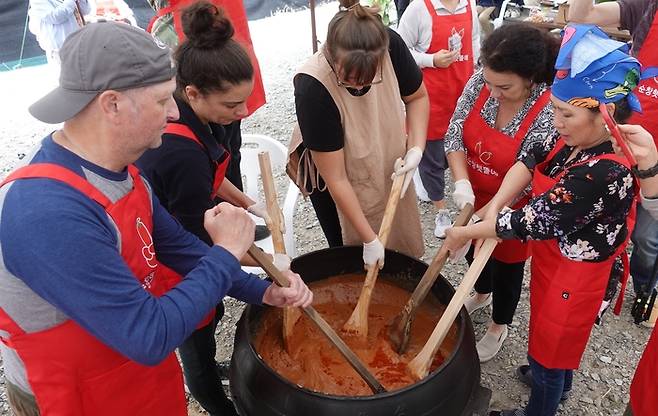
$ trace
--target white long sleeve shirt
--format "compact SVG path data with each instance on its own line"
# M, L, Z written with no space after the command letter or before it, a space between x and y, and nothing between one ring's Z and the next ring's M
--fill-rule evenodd
M433 54L426 53L430 45L432 37L432 18L425 4L424 0L413 0L409 5L402 16L397 31L401 36L410 50L413 57L420 68L429 67L434 67L433 60ZM470 3L472 18L472 32L473 64L477 65L480 53L480 29L475 0L460 0L458 5L454 12L450 12L443 4L440 0L430 0L439 16L443 16L452 14L456 15L466 13L468 4Z
M29 27L31 32L35 34L39 43L41 48L47 51L59 50L67 37L67 36L80 28L74 14L76 4L76 0L30 0L29 17ZM78 0L81 14L85 15L89 13L91 8L88 0Z

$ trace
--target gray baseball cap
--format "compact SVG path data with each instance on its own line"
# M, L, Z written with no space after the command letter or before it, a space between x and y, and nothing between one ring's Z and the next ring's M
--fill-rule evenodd
M61 68L59 86L29 107L29 112L36 118L47 123L58 123L63 122L75 116L103 91L112 90L124 90L146 86L170 80L175 74L175 70L168 46L141 29L123 23L109 22L90 23L69 36L60 50Z

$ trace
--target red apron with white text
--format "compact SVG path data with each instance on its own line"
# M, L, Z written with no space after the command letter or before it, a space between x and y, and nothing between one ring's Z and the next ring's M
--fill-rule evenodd
M628 124L641 124L653 137L655 142L658 144L658 77L653 77L641 81L638 86L634 91L640 102L642 107L642 113L633 112ZM637 56L643 68L654 66L658 66L658 11L653 19L653 22Z
M251 61L254 71L253 79L254 83L253 90L247 101L248 115L252 114L266 102L260 67L256 56L254 50L249 30L247 17L243 1L229 0L208 0L211 4L222 8L230 19L235 31L234 37L245 49ZM168 0L169 6L159 9L149 23L146 30L150 33L151 29L157 18L172 13L175 31L179 39L179 43L183 41L185 37L182 27L182 13L185 8L199 1L200 0Z
M609 258L601 262L576 261L563 257L556 240L530 240L532 254L531 267L530 296L529 355L547 369L577 369L579 365L605 294L615 260L620 254L626 256L626 249L635 221L636 206L634 202L627 218L627 238ZM533 197L543 194L552 188L568 170L563 171L554 179L543 173L550 160L565 146L561 138L544 162L536 166L533 177L532 186ZM623 157L611 154L604 154L570 166L570 168L603 159L611 160L630 168L628 161ZM624 260L624 276L616 309L621 306L628 274L627 256Z
M25 366L27 377L42 416L81 416L85 415L104 416L131 415L188 415L180 367L173 351L160 365L146 366L132 361L101 342L71 319L49 329L27 334L0 308L0 328L11 335L1 341L17 352ZM28 180L32 178L49 178L64 182L100 204L117 225L121 239L121 255L144 288L156 297L165 293L181 279L178 275L173 275L157 261L151 236L153 230L151 200L150 195L136 168L131 165L128 169L133 181L133 189L114 204L89 182L70 170L56 164L32 164L19 169L11 174L2 184L15 180Z
M658 395L658 385L656 382L656 376L658 369L658 331L654 329L648 342L645 348L636 370L630 389L630 403L633 416L653 416L657 413Z
M543 108L549 103L550 93L548 89L539 97L530 109L515 135L511 137L492 127L482 118L480 113L489 95L488 89L484 85L473 108L464 122L463 133L463 142L467 152L467 169L475 196L475 207L476 211L488 203L499 189L506 173L516 161L518 151L530 127ZM518 240L506 240L498 244L492 255L495 259L507 263L515 263L524 261L530 256L529 245ZM516 209L526 205L528 200L527 195L512 206Z
M442 49L449 50L449 42L458 42L462 45L459 58L447 68L422 68L423 78L428 94L430 105L430 115L428 127L428 140L442 140L447 130L458 99L462 93L463 89L473 72L472 29L472 14L470 2L467 2L467 8L465 13L439 16L430 0L424 0L428 11L432 19L432 38L426 53L431 54L435 53Z
M218 190L225 177L226 172L230 161L230 153L222 147L225 153L216 161L212 161L215 166L215 172L210 199L214 199L217 195ZM167 123L166 127L163 134L172 134L180 136L195 142L206 152L206 148L189 127L183 124L177 123Z

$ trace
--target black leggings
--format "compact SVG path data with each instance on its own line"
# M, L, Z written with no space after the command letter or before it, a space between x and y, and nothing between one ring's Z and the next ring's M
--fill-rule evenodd
M337 211L336 205L331 195L328 190L322 191L315 189L310 195L310 199L321 227L329 245L331 247L343 246L342 231Z
M486 264L479 277L475 285L476 293L483 294L493 293L492 318L495 324L511 324L520 296L523 281L525 261L516 263L507 263L497 260L492 257ZM471 247L466 256L469 266L473 260L473 247Z

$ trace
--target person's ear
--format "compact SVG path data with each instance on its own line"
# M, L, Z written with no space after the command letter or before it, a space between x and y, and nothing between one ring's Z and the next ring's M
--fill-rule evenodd
M616 104L614 103L608 103L605 105L609 115L610 115L610 117L614 119L614 115L616 108Z
M197 100L201 98L202 96L201 92L199 90L196 86L192 85L187 85L184 90L189 102L192 102Z
M119 118L118 117L121 109L123 105L122 101L127 99L127 97L123 97L121 93L117 91L112 90L108 90L99 94L97 101L99 107L103 114L113 119Z

